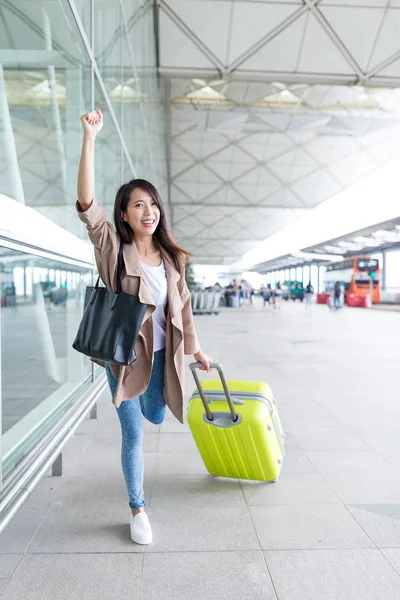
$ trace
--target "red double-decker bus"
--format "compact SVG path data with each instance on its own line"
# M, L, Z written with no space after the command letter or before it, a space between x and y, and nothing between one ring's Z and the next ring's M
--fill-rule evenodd
M327 266L324 278L325 291L329 292L333 291L336 281L339 281L344 288L345 292L345 299L347 294L352 294L362 296L370 296L373 303L379 303L381 300L381 273L379 263L377 259L366 256L356 256L337 262L333 263Z

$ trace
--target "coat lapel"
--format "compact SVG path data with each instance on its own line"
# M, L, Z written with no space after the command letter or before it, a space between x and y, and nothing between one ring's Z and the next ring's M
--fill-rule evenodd
M124 244L123 249L123 253L126 272L128 276L135 276L139 278L139 283L138 296L140 301L145 304L155 307L155 303L150 291L147 286L142 275L139 256L135 242L134 241L130 244Z

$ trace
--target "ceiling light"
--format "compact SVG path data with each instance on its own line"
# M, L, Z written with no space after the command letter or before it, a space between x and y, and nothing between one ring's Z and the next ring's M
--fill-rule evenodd
M371 237L358 236L354 238L354 242L361 244L364 247L375 246L379 246L380 242L375 240Z
M227 84L226 83L225 80L221 79L219 80L214 80L210 82L210 86L215 87L219 86L223 86Z
M53 93L48 80L47 79L29 89L25 94L25 100L32 100L40 102L49 102ZM66 89L63 85L56 84L55 89L57 100L65 101L66 97Z
M323 247L326 252L336 254L342 254L342 250L336 246L328 245L324 245L324 247Z
M127 85L121 86L119 83L110 93L110 97L115 100L122 99L122 100L139 101L147 98L147 95L139 91L138 91Z
M209 86L205 86L200 89L190 93L185 96L190 99L207 100L225 100L226 98L224 95Z

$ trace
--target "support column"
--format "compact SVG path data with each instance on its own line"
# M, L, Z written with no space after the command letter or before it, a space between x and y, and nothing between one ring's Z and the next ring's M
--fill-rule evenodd
M67 184L67 171L64 142L57 92L56 73L54 65L48 65L48 82L50 90L50 94L54 128L57 148L60 163L62 188L64 193L64 197L66 196ZM44 7L42 7L42 12L44 25L45 45L47 51L53 51L52 38L50 21Z
M79 117L84 111L84 99L87 95L84 89L84 84L88 84L87 80L84 76L85 72L81 71L86 67L75 67L65 69L66 89L65 116L65 145L66 177L65 209L66 213L66 228L71 231L79 235L84 232L84 226L76 223L76 213L75 209L76 193L76 167L79 162L80 152L83 132L79 121Z
M23 291L24 298L26 301L27 293L27 280L26 269L26 265L24 262L23 273Z
M317 293L320 293L320 264L318 264L317 267Z
M62 475L62 453L60 453L52 465L52 476L55 477L61 477Z
M65 226L68 230L73 231L78 235L83 229L83 224L77 223L77 219L74 206L76 199L76 166L79 162L79 157L81 142L81 129L79 117L84 111L81 99L89 94L84 94L83 83L89 83L87 79L83 79L82 69L78 67L73 67L65 69L66 81L65 127L65 142L66 174L67 178L64 209L65 217ZM71 344L67 342L65 368L65 381L72 382L82 382L90 373L92 366L84 360L82 355L73 350ZM69 299L70 291L67 286L66 320L67 324L67 340L73 339L79 326L83 306ZM82 303L82 296L78 302Z
M63 381L63 377L56 351L44 299L42 288L40 283L33 283L34 317L37 330L37 343L38 351L43 357L46 375L60 385Z
M19 168L17 152L11 118L6 93L4 74L2 65L0 63L0 136L1 140L0 149L0 161L5 171L5 182L2 181L2 192L20 203L25 204L24 191L20 172Z
M97 411L97 403L95 403L92 407L90 411L89 419L97 419L98 414Z
M386 251L382 251L382 266L381 270L382 282L382 291L386 291L387 287L386 283L387 275L387 270Z
M2 338L1 334L2 328L2 314L3 312L0 306L0 492L2 492L3 486L3 459L2 461L3 455L3 441L2 437L3 427L2 421L3 417L2 400L2 392L3 388L2 383ZM1 88L0 91L1 94Z

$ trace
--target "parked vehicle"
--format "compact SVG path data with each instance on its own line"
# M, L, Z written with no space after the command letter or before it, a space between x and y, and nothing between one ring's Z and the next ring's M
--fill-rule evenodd
M283 291L283 297L287 302L290 298L294 301L298 299L303 303L305 293L303 283L299 281L293 280L295 281L285 281L282 287Z
M325 291L332 292L335 282L338 281L344 286L345 302L347 302L347 295L350 294L361 296L369 295L373 303L379 303L381 300L381 272L379 262L376 258L356 256L328 265L324 277L324 283Z

